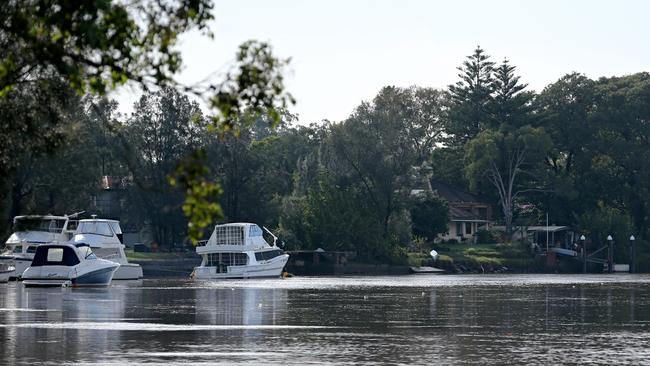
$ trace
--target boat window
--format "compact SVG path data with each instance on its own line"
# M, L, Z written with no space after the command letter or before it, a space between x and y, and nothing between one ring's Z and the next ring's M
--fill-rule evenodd
M14 231L21 232L30 231L53 232L60 232L65 224L65 220L49 219L45 219L41 217L22 217L14 219Z
M87 222L80 222L78 228L76 232L83 234L96 234L104 236L113 236L113 231L109 223L104 221L100 222L94 221L89 221Z
M61 232L65 226L66 220L62 219L54 219L50 221L49 231L52 232Z
M109 224L113 231L118 235L122 234L122 232L120 226L118 222L109 222Z
M22 248L21 246L17 246L13 249L13 253L22 253Z
M261 252L256 252L255 255L257 261L265 260L269 260L283 254L283 251L279 249L275 249L277 250L273 250Z
M36 248L38 247L34 246L28 246L26 252L27 253L34 253L36 252Z
M249 234L250 237L254 237L263 236L263 234L262 230L259 226L255 225L250 227Z
M78 225L79 222L76 220L69 220L67 225L66 230L73 231L77 229Z
M47 261L50 262L61 262L63 258L63 248L49 248L47 254Z
M216 267L218 273L227 273L227 266L239 266L248 264L248 256L244 253L209 253L207 256L207 267Z
M214 236L216 245L244 245L244 235L243 228L239 226L215 226Z
M33 267L51 265L74 266L80 262L75 251L72 247L64 246L39 246L37 250L31 265Z

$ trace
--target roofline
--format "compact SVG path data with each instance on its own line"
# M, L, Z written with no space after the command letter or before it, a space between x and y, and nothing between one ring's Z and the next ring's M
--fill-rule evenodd
M232 223L220 224L216 224L215 227L235 226L248 226L255 225L259 226L258 224L252 223L240 222L242 223L237 222L239 223Z
M66 220L70 218L68 216L48 215L20 215L14 217L14 221L17 219L29 218L38 219L62 219Z
M452 219L449 221L456 222L474 222L487 223L491 222L488 220L476 220L468 219L470 220L460 219Z
M78 221L81 222L88 222L92 221L105 222L118 222L119 224L119 220L111 219L110 219L93 218L89 219L82 219Z

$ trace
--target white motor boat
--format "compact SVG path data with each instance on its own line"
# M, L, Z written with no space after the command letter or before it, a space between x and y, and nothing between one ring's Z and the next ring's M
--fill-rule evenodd
M0 263L0 283L5 283L9 281L10 275L14 273L15 269L15 267L6 263Z
M124 246L121 240L122 232L118 221L114 220L93 218L80 220L71 243L76 245L81 243L88 244L99 258L115 262L121 265L113 277L116 280L129 280L140 279L144 276L141 266L137 264L129 263L124 252Z
M42 286L108 286L120 265L114 262L97 258L88 245L84 244L75 245L67 243L65 244L46 244L38 246L32 263L22 275L24 285L29 287Z
M14 272L10 274L10 278L20 278L22 274L30 265L34 256L37 246L48 243L57 242L65 242L70 240L77 225L77 221L73 220L82 212L69 215L60 216L48 215L36 215L16 216L13 221L13 227L14 233L9 237L5 243L5 247L0 256L0 264L10 265L15 267Z
M201 243L196 249L197 254L202 255L202 262L200 266L195 268L191 278L201 279L253 278L258 277L279 277L290 256L276 246L277 238L268 229L264 228L273 238L273 245L269 245L264 238L262 229L257 225L249 223L230 223L232 224L216 225L208 241Z

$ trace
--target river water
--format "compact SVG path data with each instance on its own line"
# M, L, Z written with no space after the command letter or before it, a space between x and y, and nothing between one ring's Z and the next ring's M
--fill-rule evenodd
M0 285L0 365L49 365L266 364L360 364L477 364L650 364L650 275L480 275L438 276L418 275L390 277L300 278L206 282L194 282L187 280L146 280L131 282L115 281L109 288L25 288L19 281Z

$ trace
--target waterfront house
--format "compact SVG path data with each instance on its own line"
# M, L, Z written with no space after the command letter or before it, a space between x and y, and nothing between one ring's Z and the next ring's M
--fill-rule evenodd
M443 182L433 179L430 181L432 191L448 203L450 220L447 226L447 233L439 235L437 241L444 241L455 240L460 241L475 240L477 231L489 228L491 223L492 211L491 205L473 194L455 188Z

